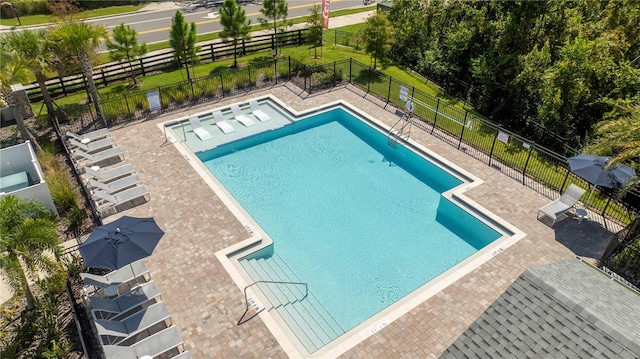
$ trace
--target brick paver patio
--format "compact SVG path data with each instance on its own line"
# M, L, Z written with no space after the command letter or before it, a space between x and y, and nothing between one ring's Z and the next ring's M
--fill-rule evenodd
M194 358L288 357L259 317L239 326L235 325L244 310L244 296L213 253L249 237L246 230L189 164L194 158L185 159L172 144L168 143L156 124L242 100L238 96L221 101L196 107L149 121L111 129L113 136L126 155L125 162L135 165L144 184L149 188L151 199L146 203L106 218L108 223L123 215L152 216L166 233L153 254L145 260L177 327ZM611 235L598 222L567 219L559 222L552 228L536 219L538 208L547 203L549 199L427 133L413 129L411 135L414 140L484 180L483 184L466 193L470 198L526 233L526 237L518 242L344 354L345 358L431 358L439 356L525 269L577 255L598 259ZM344 88L312 96L301 96L301 90L288 83L284 86L250 93L247 98L272 94L298 111L341 99L391 126L398 119L391 109L383 110L369 96Z

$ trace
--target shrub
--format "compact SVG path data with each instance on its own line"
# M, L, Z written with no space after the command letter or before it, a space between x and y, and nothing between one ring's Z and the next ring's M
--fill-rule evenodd
M60 214L64 215L72 208L77 206L77 201L72 188L64 172L59 171L57 172L49 171L45 173L45 180L54 202Z

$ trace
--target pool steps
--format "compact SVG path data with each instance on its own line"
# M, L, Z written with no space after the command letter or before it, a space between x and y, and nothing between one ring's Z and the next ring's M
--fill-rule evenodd
M258 287L273 306L274 310L281 316L308 352L312 353L343 334L344 330L340 326L331 316L313 294L310 289L305 297L305 287L301 285L289 284L257 283ZM257 258L239 261L242 266L254 281L264 280L290 282L301 282L286 264L278 255L265 258Z

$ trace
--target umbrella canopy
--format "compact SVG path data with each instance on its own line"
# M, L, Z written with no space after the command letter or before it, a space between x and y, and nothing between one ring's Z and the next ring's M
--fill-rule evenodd
M611 159L610 157L582 154L568 159L571 172L583 178L590 183L596 186L602 186L612 188L621 188L630 180L636 176L636 171L631 167L623 165L617 165L613 168L608 170L607 165Z
M594 185L594 190L596 186L602 186L610 188L620 188L627 184L632 179L636 177L636 173L634 169L628 166L619 164L610 169L606 168L611 158L604 156L596 156L588 154L581 154L567 159L572 172L590 183ZM592 190L585 206L588 207L593 192Z
M630 180L636 176L635 170L627 166L618 164L611 169L607 170L606 167L611 157L601 156L596 156L588 154L582 154L568 159L571 171L595 186L603 186L611 188L621 188Z
M118 269L133 262L146 257L152 253L164 233L158 226L153 218L137 218L125 216L111 223L102 226L96 227L86 241L79 246L79 250L87 267L110 269Z

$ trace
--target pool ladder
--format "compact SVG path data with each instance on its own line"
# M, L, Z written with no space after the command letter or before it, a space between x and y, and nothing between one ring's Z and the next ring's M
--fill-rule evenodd
M249 310L249 301L247 295L247 289L255 285L260 283L275 284L283 284L300 285L304 285L305 291L304 297L308 296L308 283L298 282L276 281L263 280L259 280L261 281L256 281L249 285L244 288L245 306L245 311L239 320L237 325L241 325L250 320L262 312L264 308L257 310L255 314L245 320L244 319L247 314Z
M411 118L410 114L406 113L391 127L388 133L388 143L391 147L396 148L397 143L400 141L406 141L410 137L411 127Z

